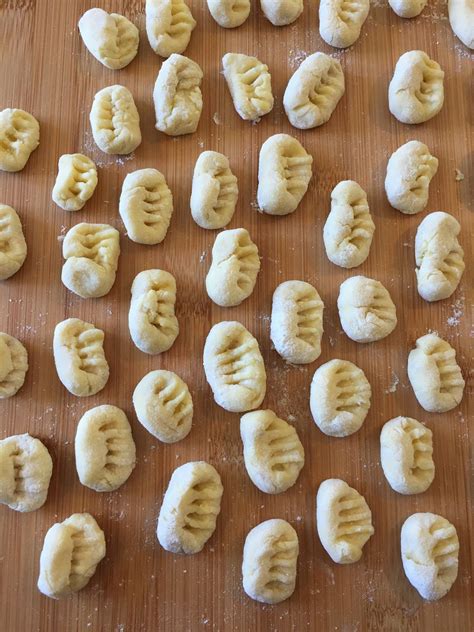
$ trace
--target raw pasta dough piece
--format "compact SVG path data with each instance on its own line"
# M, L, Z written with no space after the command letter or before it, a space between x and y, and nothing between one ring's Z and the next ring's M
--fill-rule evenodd
M138 420L150 433L164 443L175 443L185 438L191 430L193 414L193 401L187 385L180 377L171 371L161 370L156 370L145 375L135 388L133 395L133 403Z
M57 599L78 591L85 587L95 572L98 564L106 555L106 547L104 534L93 517L87 513L75 513L61 523L55 523L46 534L40 558L40 572L38 582L38 589L46 596Z
M136 457L136 450L129 422L126 415L121 409L111 405L102 405L91 409L84 414L78 423L75 439L75 453L77 473L82 484L98 492L109 492L117 489L126 482L135 467Z
M261 8L267 19L275 26L283 26L288 25L296 21L303 11L304 7L303 0L260 0Z
M201 227L207 229L217 229L222 228L230 222L234 214L239 192L236 176L232 173L227 157L220 153L212 151L206 151L201 153L196 163L193 176L190 206L193 219Z
M340 479L327 479L321 483L317 495L317 530L322 546L335 563L346 564L357 562L361 558L364 546L373 534L374 530L371 511L364 497L344 481Z
M0 281L6 280L15 274L22 266L26 258L27 252L27 245L24 236L21 221L15 210L8 205L0 204Z
M428 0L389 0L389 3L392 9L399 17L406 18L412 18L418 16L423 10Z
M63 256L65 260L62 270L61 278L64 285L70 290L82 298L97 298L106 295L111 289L115 281L116 273L120 251L119 234L117 230L108 224L98 224L80 223L70 229L63 240Z
M354 276L341 283L337 304L342 327L348 337L357 342L366 343L381 340L390 334L395 329L397 322L396 309L388 291L379 281L363 276Z
M457 238L460 231L460 226L457 220L449 214L444 212L434 212L425 217L418 227L415 242L416 274L419 294L424 299L431 302L446 299L453 294L459 284L465 268L464 258L464 252Z
M147 168L128 173L124 180L120 197L119 212L127 230L128 237L134 242L147 245L154 245L162 242L166 236L173 212L173 197L163 174L155 169Z
M154 52L162 57L169 57L175 53L180 53L184 52L190 41L192 32L196 25L196 22L189 8L184 0L146 0L145 12L146 14L146 31L150 45Z
M174 343L179 333L179 325L175 313L176 291L176 280L169 272L157 269L141 271L134 279L131 290L132 297L129 313L129 328L131 337L136 347L145 353L155 355L169 350Z
M94 140L98 147L105 153L122 155L131 153L140 145L142 138L140 128L140 117L131 92L122 85L114 85L105 88L96 93L90 113L90 121Z
M474 3L470 0L448 0L448 14L451 27L454 33L461 41L465 45L470 49L474 49Z
M370 7L370 0L321 0L319 8L320 34L324 41L331 46L339 48L347 48L356 42L359 37L363 25L368 15Z
M252 294L260 267L260 260L257 247L251 239L248 230L241 228L223 231L217 235L212 251L212 263L206 278L206 289L209 296L217 305L226 307L237 306Z
M99 8L93 8L84 13L78 23L79 30L84 43L91 54L101 63L108 68L115 70L121 69L128 65L135 57L138 51L139 41L139 29L125 17L116 13L109 13Z
M424 210L428 202L430 182L438 170L438 159L432 155L426 145L418 141L413 140L406 143L397 149L391 156L388 162L385 183L385 188L388 200L392 207L406 214L415 214Z
M93 161L83 154L65 154L60 157L58 164L58 175L52 193L52 200L61 208L68 211L77 211L83 208L86 203L92 196L97 185L98 180L96 167Z
M401 530L401 554L404 571L409 581L424 599L431 601L437 600L445 596L449 591L457 578L458 568L459 542L456 529L448 520L439 515L431 513L414 513L406 519Z
M360 265L368 258L375 229L375 225L371 216L365 191L355 181L341 181L333 190L331 194L331 209L323 229L323 237L327 256L332 263L344 268L352 268Z
M235 321L223 321L213 326L208 335L204 347L204 368L207 380L212 390L216 403L229 412L244 412L258 408L261 404L264 398L266 390L266 372L262 356L257 341L243 325Z
M244 546L242 570L244 590L248 596L257 601L270 604L279 603L289 598L295 590L299 545L297 533L289 523L281 519L272 519L261 523L252 529L247 535Z
M371 401L371 386L362 370L350 361L335 359L324 364L317 369L313 377L310 394L310 406L313 419L323 433L329 436L338 437L346 437L358 431L364 422L369 410Z
M307 191L312 175L312 165L313 159L295 137L285 134L279 134L269 137L262 146L260 152L259 163L257 201L260 209L265 212L272 215L285 215L295 211Z
M255 57L243 54L227 53L222 60L223 70L233 101L234 107L241 118L245 120L257 121L273 109L274 101L271 82L271 77L267 65L262 63Z
M260 410L245 414L241 419L240 432L243 444L245 467L250 478L256 487L263 492L270 494L277 494L285 491L294 485L304 464L305 457L304 450L295 428L279 417L271 410Z
M418 124L430 120L441 110L444 102L444 73L437 62L430 59L424 51L414 50L403 54L397 62L388 92L390 113L402 123L411 124Z
M289 81L284 95L283 102L286 113L291 124L298 129L309 129L322 125L329 120L345 90L345 80L341 65L339 61L323 53L319 52L306 58L292 76Z
M10 172L18 172L24 168L32 152L38 147L40 138L40 130L38 121L30 114L24 110L7 108L0 112L0 170Z
M381 457L381 465L386 478L393 490L401 494L408 495L422 493L429 488L434 479L435 473L435 467L433 457L432 433L430 429L415 419L400 416L385 423L382 429L380 437Z
M223 489L220 477L214 467L203 461L187 463L177 468L173 473L164 497L157 524L157 537L162 547L166 550L174 553L187 554L199 553L215 531L217 518L219 514Z
M461 402L465 384L460 368L456 361L456 353L450 344L435 334L428 334L416 340L416 348L410 351L408 359L408 376L418 402L426 411L442 413L453 409Z
M5 333L0 332L0 399L5 399L11 397L17 393L19 389L23 386L28 368L28 355L26 349L19 340Z
M198 126L203 106L202 95L200 87L203 76L202 70L198 64L185 56L173 54L163 63L156 80L153 95L156 117L156 129L169 135L175 136L194 133Z
M249 15L251 7L250 0L207 0L208 9L216 22L223 28L235 28L241 26L247 19Z
M53 348L55 364L59 379L71 394L82 397L96 394L105 387L109 377L109 367L103 350L104 332L93 325L76 318L71 318L57 324L54 331Z
M288 362L295 364L307 364L315 361L321 355L321 340L323 332L323 316L324 304L315 288L311 284L301 281L294 280L281 283L276 289L273 295L270 338L278 353Z
M52 470L52 460L48 451L42 442L26 433L26 434L10 436L0 441L0 503L20 512L29 512L40 508L46 501Z

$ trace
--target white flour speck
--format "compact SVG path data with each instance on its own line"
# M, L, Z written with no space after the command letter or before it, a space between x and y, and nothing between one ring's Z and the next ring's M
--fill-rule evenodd
M389 386L385 391L386 394L392 393L396 393L399 383L400 385L400 380L397 374L393 371L392 370L391 382Z

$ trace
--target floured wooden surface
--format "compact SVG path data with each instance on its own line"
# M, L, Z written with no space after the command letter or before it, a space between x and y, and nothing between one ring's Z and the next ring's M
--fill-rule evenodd
M230 32L217 27L202 1L190 2L198 24L186 54L204 67L204 111L197 133L173 140L155 131L151 94L160 62L146 42L142 0L115 2L0 0L0 107L20 107L37 116L41 126L41 144L21 174L0 174L0 202L14 206L23 221L29 253L22 271L0 286L0 329L19 338L29 350L30 368L24 388L12 399L0 402L1 437L28 431L45 441L53 456L54 470L47 505L33 514L21 515L0 506L0 628L9 632L72 630L136 632L143 630L396 630L469 630L473 624L468 602L471 585L472 487L469 476L468 388L461 407L445 415L426 414L417 404L406 375L406 357L416 338L433 329L455 346L466 379L471 355L469 276L472 266L469 238L469 206L473 197L470 122L472 99L469 88L472 54L451 34L445 3L431 3L417 20L400 20L383 1L373 4L359 41L345 52L331 49L319 39L316 4L307 0L304 14L293 26L279 29L267 23L256 4L245 26ZM202 371L202 347L210 325L225 319L240 319L260 341L268 373L268 390L264 405L296 425L306 451L306 464L294 489L273 498L261 493L251 483L243 466L238 417L215 406ZM383 188L387 158L399 145L414 138L426 143L441 165L432 183L428 211L447 210L460 220L468 269L457 292L449 300L429 305L416 292L413 245L416 228L426 212L409 218L388 207ZM194 161L204 148L225 152L240 182L240 199L231 227L247 227L263 258L254 295L239 308L222 309L212 304L203 290L215 233L200 229L191 219L189 201ZM161 550L154 534L162 496L174 467L198 458L210 461L222 475L225 491L217 531L202 554L184 558ZM87 589L60 604L41 596L36 589L39 557L45 533L52 523L78 511L90 511L106 533L108 552ZM80 485L75 470L73 442L77 423L84 411L103 402L120 406L128 413L137 445L138 465L126 485L112 494L98 494ZM436 511L456 525L461 543L459 578L449 595L437 604L424 603L405 578L400 560L399 531L405 517L416 511ZM301 549L296 592L290 600L274 607L253 603L242 591L240 570L243 541L250 528L272 516L288 519L298 531ZM277 283L294 278L314 283L325 303L323 352L318 362L306 367L287 366L271 348L269 338L271 298ZM316 366L338 356L363 367L373 389L372 407L361 431L346 439L329 439L318 430L309 413L309 385ZM120 229L122 250L116 284L107 298L84 301L68 292L60 283L61 240L69 227L80 221L108 222ZM373 512L375 535L365 547L362 562L345 568L332 564L315 533L315 494L320 481L339 476L364 494ZM314 156L314 178L301 207L292 216L277 218L257 214L255 201L259 147L268 136L279 131L294 134ZM182 331L172 349L158 359L143 355L130 342L127 323L131 281L138 272L155 266L173 272L178 284L177 313ZM428 493L405 498L390 490L379 464L379 430L385 421L402 413L427 423L433 431L436 478ZM104 328L111 378L100 395L83 400L69 395L57 380L52 357L52 335L55 324L68 316L80 317ZM287 80L307 54L320 50L340 58L346 77L346 92L328 125L305 133L291 128L280 104ZM354 179L366 190L377 230L369 259L352 274L330 264L323 251L322 228L329 209L329 193L339 180ZM133 413L130 394L143 374L159 367L175 371L189 384L195 405L194 428L184 441L168 447L159 443L140 426ZM128 171L151 166L163 171L175 198L175 211L166 241L155 247L142 247L127 240L117 211L121 184ZM422 126L400 125L388 112L387 88L398 55L413 48L423 49L445 69L446 103L439 116ZM389 338L372 345L356 345L341 332L336 306L339 284L354 273L367 274L386 284L398 309L399 326ZM144 141L133 155L116 159L101 153L94 144L87 117L95 91L119 81L133 92L140 114ZM75 26L82 12L95 5L125 14L142 29L139 55L126 69L116 72L105 69L85 50ZM276 106L257 126L242 122L235 112L219 64L225 52L254 53L271 67ZM61 153L84 152L99 166L99 186L83 211L71 215L54 206L50 198Z

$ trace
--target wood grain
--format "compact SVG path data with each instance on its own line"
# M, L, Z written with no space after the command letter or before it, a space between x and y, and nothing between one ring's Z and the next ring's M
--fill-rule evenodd
M417 20L401 20L381 1L373 5L359 41L347 51L333 51L318 36L317 3L306 0L304 14L293 26L277 29L264 19L256 0L247 24L234 31L221 30L209 16L204 0L190 2L198 24L186 53L204 68L204 112L196 134L174 140L155 131L151 93L160 62L149 47L144 32L144 1L100 1L99 6L128 15L142 29L139 56L125 69L116 73L101 66L84 48L75 25L82 13L96 2L76 0L0 0L0 109L17 106L33 113L41 123L41 144L21 174L0 174L0 202L14 206L23 220L29 251L23 270L0 286L0 329L19 338L28 347L30 366L25 385L15 398L0 402L1 437L27 431L45 441L55 462L47 505L28 516L0 507L0 629L6 632L189 630L324 630L366 631L472 630L472 446L468 423L469 389L458 409L443 415L428 414L418 406L406 375L407 354L417 337L434 329L454 345L466 379L470 354L469 273L451 299L429 305L416 292L413 243L417 226L424 215L404 216L388 206L383 186L387 157L403 142L415 138L427 143L441 165L432 184L428 211L447 210L460 219L467 265L472 267L469 232L472 209L472 92L469 85L472 55L451 33L444 3L431 3ZM306 465L294 489L275 497L262 494L251 483L243 466L238 417L215 406L202 371L202 347L210 325L225 319L238 319L259 338L268 373L268 393L264 404L286 419L292 415L306 451ZM209 300L203 286L215 233L200 229L192 220L189 209L192 168L204 148L225 152L240 182L240 199L231 227L246 226L259 248L263 264L254 295L239 308L220 309ZM217 531L203 553L192 557L176 557L160 549L155 534L156 518L169 477L176 466L198 458L211 461L222 475L225 491ZM101 495L81 486L76 475L73 445L76 425L84 411L100 403L116 404L128 412L137 446L138 464L128 483L115 493ZM36 590L39 557L45 533L52 523L78 511L91 511L106 533L108 551L87 589L61 603L49 600ZM399 532L403 520L414 511L438 511L457 526L461 544L459 578L449 595L438 603L424 603L405 578L400 561ZM242 591L240 570L243 541L250 528L270 517L286 518L297 528L301 547L296 591L291 599L273 608L252 602ZM278 282L295 278L315 283L325 303L323 353L315 365L290 368L272 351L269 339L271 296ZM308 402L309 387L315 367L336 356L354 361L365 371L373 387L373 404L362 430L347 439L330 439L320 432L311 419ZM363 493L371 506L376 531L360 563L347 567L335 566L321 547L315 531L315 493L321 480L340 476ZM83 301L61 285L61 236L78 221L108 222L120 229L122 251L116 285L106 298ZM255 208L259 146L268 136L279 131L294 134L314 156L314 179L300 208L292 216L277 218L260 215ZM170 352L154 359L136 350L128 336L127 317L131 282L138 271L157 266L173 273L177 280L180 336ZM379 430L385 421L402 413L426 422L434 432L436 479L427 493L405 498L390 490L379 465ZM318 129L302 133L291 128L280 104L287 80L305 55L319 50L337 55L343 65L348 89L329 123ZM52 332L58 321L75 315L104 329L111 376L106 388L97 396L81 400L68 394L57 379L52 356ZM328 262L321 237L331 190L340 179L356 179L366 191L377 227L370 257L356 272L344 271ZM159 443L136 421L130 398L135 385L146 372L157 367L177 371L190 386L195 404L194 428L186 440L170 447ZM164 244L148 248L128 241L117 211L121 184L127 172L144 167L158 167L166 176L175 198L175 214ZM398 55L413 48L423 49L445 69L446 103L439 116L425 124L411 127L400 124L388 113L387 88ZM370 346L353 343L341 332L335 304L340 283L354 272L375 277L387 286L398 308L399 326L389 338ZM144 140L134 155L120 159L103 155L93 143L87 114L95 91L119 81L136 97ZM219 68L222 55L230 51L255 54L270 65L276 99L275 110L254 127L239 120ZM90 155L99 165L99 186L83 212L67 214L50 201L60 154L79 151ZM464 181L455 181L456 167L466 175Z

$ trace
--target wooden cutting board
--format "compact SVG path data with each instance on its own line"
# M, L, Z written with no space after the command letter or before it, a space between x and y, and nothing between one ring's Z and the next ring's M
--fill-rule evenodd
M17 106L33 113L41 124L41 145L20 174L0 173L0 202L13 206L21 216L28 244L28 258L20 273L0 285L0 330L19 338L29 350L30 367L24 387L14 398L0 402L1 438L27 431L45 441L55 466L46 506L24 516L0 506L0 628L3 632L205 630L229 631L304 630L384 631L451 630L462 632L472 629L472 479L470 475L469 388L460 407L444 415L428 414L419 407L407 379L406 360L416 338L433 329L455 346L464 376L468 377L470 349L469 273L472 268L469 227L473 196L471 54L451 33L445 2L431 2L415 20L398 19L385 2L375 2L358 42L345 52L329 48L318 35L317 2L306 0L304 13L294 25L282 29L271 26L254 1L250 18L239 30L221 30L211 18L203 0L189 2L198 23L186 54L203 66L204 111L196 134L171 139L155 131L151 94L161 60L150 49L144 31L144 1L0 0L0 109ZM268 391L264 405L294 422L306 450L306 465L294 489L274 497L259 492L250 482L243 464L238 417L215 406L202 369L202 345L212 324L227 319L241 320L260 341L268 374ZM388 206L383 185L388 156L409 138L426 142L441 164L431 186L428 211L447 210L460 220L468 270L452 298L429 305L417 295L414 270L414 236L424 213L409 218ZM203 289L215 234L197 227L190 216L189 203L193 165L201 150L219 150L228 156L241 185L238 208L230 227L247 227L262 255L262 270L252 297L237 308L223 310L212 303ZM201 555L180 558L162 550L155 536L156 520L169 477L177 465L204 458L220 471L225 489L217 530ZM139 457L130 481L113 494L99 494L80 485L75 471L74 442L76 423L87 409L106 402L124 408L131 422ZM44 597L36 589L39 557L46 531L55 522L81 510L93 513L106 534L107 554L86 590L59 603ZM456 525L461 543L459 577L450 594L438 603L424 603L403 575L398 537L404 518L416 511L438 511ZM287 519L296 527L300 541L297 588L291 599L273 608L253 602L244 594L241 583L242 546L248 530L272 516ZM289 367L270 346L269 331L272 292L281 281L300 278L316 285L325 303L323 350L319 360L311 366ZM309 409L309 386L316 367L334 357L354 361L366 372L373 389L372 407L362 430L347 439L326 438L313 423ZM372 510L375 532L359 563L346 567L334 565L322 548L315 531L315 493L320 482L329 477L341 477L364 494ZM81 300L61 285L61 241L68 228L81 221L108 222L120 230L122 251L116 283L109 295L99 300ZM255 203L259 147L266 138L281 131L295 135L314 156L314 177L303 203L294 214L280 219L259 214ZM177 278L180 336L170 352L152 358L135 349L128 335L127 318L131 282L138 272L155 267L170 271ZM385 421L397 415L410 415L426 423L434 432L436 479L426 494L403 498L390 489L379 465L379 432ZM55 325L68 316L90 320L106 332L105 349L112 373L105 389L96 396L81 400L69 394L57 379L52 356L52 336ZM320 50L340 58L346 77L346 93L328 124L303 133L290 127L281 104L287 80L306 55ZM332 188L342 179L355 179L366 191L377 228L369 259L352 273L332 265L326 257L321 236ZM133 389L144 374L159 367L175 371L189 384L195 407L193 431L183 442L163 446L139 425L130 402ZM162 245L147 247L129 242L117 211L121 184L128 171L151 166L164 172L174 196L175 210L168 236ZM387 89L398 56L409 49L423 49L445 69L446 102L440 114L428 123L412 127L400 124L388 112ZM336 306L339 284L354 273L377 277L389 290L397 306L399 324L391 337L371 345L356 345L341 331ZM93 143L88 117L94 93L119 81L133 92L140 113L143 142L132 156L106 157ZM124 71L104 69L84 48L75 25L83 12L96 4L129 16L142 30L139 55ZM270 66L276 100L274 111L255 126L244 122L235 113L220 67L221 56L228 51L255 54ZM97 162L100 182L92 200L77 214L63 212L50 201L60 154L83 151ZM456 168L466 176L457 181Z

